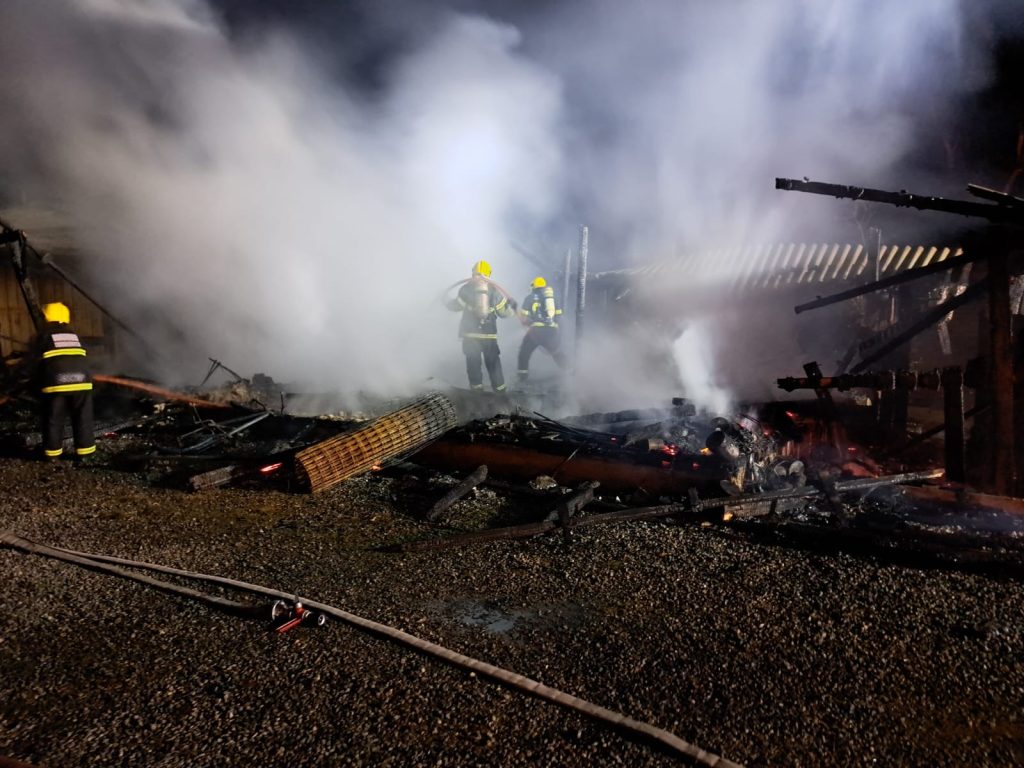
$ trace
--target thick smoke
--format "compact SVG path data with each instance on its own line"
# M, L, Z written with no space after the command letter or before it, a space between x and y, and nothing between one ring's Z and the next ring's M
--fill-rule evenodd
M130 312L159 346L169 343L160 328L173 326L197 357L176 374L196 378L208 353L238 369L306 379L314 387L396 393L413 390L447 357L461 376L455 318L438 301L445 286L468 274L472 261L510 254L508 222L516 217L549 217L559 194L558 81L516 54L519 34L507 24L456 16L441 31L393 64L393 84L384 100L367 104L314 69L295 40L277 36L244 46L231 42L202 3L102 1L6 4L0 26L20 33L4 43L4 111L24 118L5 127L5 144L35 159L25 178L46 183L38 194L67 208L90 255L90 269L121 312Z
M538 30L537 56L561 72L583 154L571 156L585 190L575 189L591 224L592 251L600 257L601 242L613 244L605 262L620 267L668 259L685 252L724 254L730 247L781 242L856 240L849 203L773 190L775 176L806 176L824 181L948 192L950 186L936 188L935 162L927 173L911 160L937 146L963 95L988 80L988 57L957 0L893 3L870 0L735 0L724 3L679 2L583 3L567 7ZM643 332L662 339L662 354L674 354L685 394L714 410L722 406L724 371L737 396L771 396L771 378L802 363L792 313L729 296L726 288L738 267L719 255L692 268L673 307L633 302L633 309L673 317L679 328L667 329L654 322L627 331L634 340ZM652 392L650 350L631 355L622 345L597 341L590 348L588 381L631 377L637 391ZM634 295L657 285L659 276L641 277ZM831 322L821 312L809 322Z
M882 186L949 119L959 94L985 84L988 65L955 0L772 0L471 4L426 12L417 4L397 49L379 57L376 91L339 80L293 29L232 37L214 10L199 0L8 0L0 10L0 98L6 117L0 135L7 186L67 210L88 257L92 283L176 362L162 371L193 380L210 354L245 372L261 370L319 388L398 394L415 390L432 376L463 384L455 316L441 309L438 295L481 257L495 262L495 278L520 295L537 268L515 253L512 241L547 239L552 267L575 241L577 224L591 225L592 262L602 269L668 258L682 251L790 239L794 230L827 232L837 216L835 202L773 191L777 174ZM738 325L735 317L654 330L640 318L588 335L578 392L592 403L630 405L705 386L711 407L722 407L714 368L730 357L731 341L714 330ZM691 281L710 290L729 274L729 263L712 263ZM380 5L380 28L402 28L401 2ZM502 325L506 375L511 375L518 330ZM713 363L683 354L683 372L663 360L675 350L701 349ZM756 326L757 307L741 307Z

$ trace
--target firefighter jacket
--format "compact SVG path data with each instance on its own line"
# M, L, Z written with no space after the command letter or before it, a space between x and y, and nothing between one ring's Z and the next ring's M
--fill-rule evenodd
M459 330L460 337L464 339L497 339L497 317L511 317L516 310L493 284L480 280L470 280L461 286L455 298L448 302L447 306L450 310L462 312Z
M562 310L556 308L554 290L550 285L535 289L525 298L519 311L522 318L532 327L557 327L557 316L562 314Z
M67 323L48 323L36 338L34 353L37 379L41 393L54 394L92 390L93 386L87 362L87 354L77 334Z

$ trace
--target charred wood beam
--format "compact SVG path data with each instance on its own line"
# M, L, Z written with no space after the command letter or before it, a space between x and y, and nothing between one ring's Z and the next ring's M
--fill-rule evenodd
M568 306L571 283L571 272L572 252L572 248L567 248L564 260L564 271L562 277L562 293L560 299L563 312L567 310Z
M990 200L1010 207L1024 206L1024 198L1019 197L1003 192L976 184L970 183L967 186L967 191L977 197Z
M969 302L981 296L988 287L989 277L969 286L964 292L927 310L916 320L911 323L871 354L865 357L851 369L851 373L859 373L875 362L884 357L939 321L948 314ZM1009 313L1009 299L1007 295L1006 308Z
M993 247L1001 249L989 259L988 285L990 330L989 349L989 369L993 411L992 448L992 487L997 494L1008 495L1014 492L1015 452L1013 387L1014 381L1011 335L1010 284L1008 253L994 242Z
M28 272L28 268L25 256L28 251L27 243L21 231L14 232L16 238L10 242L11 260L19 286L34 326L38 333L46 324L34 282ZM8 227L0 222L0 226L9 231Z
M839 391L846 391L852 389L869 389L879 391L901 390L910 391L921 389L936 391L942 388L943 374L944 369L930 369L925 371L898 370L877 371L818 378L810 377L788 377L776 379L778 387L789 392L799 389L835 389ZM962 385L970 388L985 387L987 383L984 360L980 358L974 358L967 363L962 370L963 374Z
M898 322L893 325L877 333L873 334L862 341L853 344L839 364L838 373L845 373L847 367L856 355L864 356L873 349L877 349L880 345L893 340L907 329L907 323ZM938 322L947 315L945 313L938 316ZM922 331L932 324L926 323ZM890 346L882 355L892 350ZM960 294L952 298L958 298L965 294ZM979 279L979 284L983 281Z
M570 519L579 513L581 509L594 499L594 494L600 483L596 481L589 481L581 488L579 492L560 504L545 518L545 522L552 522L557 521L562 530L564 539L568 543L570 536Z
M903 191L895 192L876 189L803 180L776 178L775 183L776 189L809 193L833 197L884 203L900 207L909 207L921 210L930 210L986 219L992 222L1024 225L1024 209L1002 205L992 205L970 201L953 200L938 197L918 195Z
M799 314L809 310L831 305L869 293L873 293L883 289L951 269L958 268L986 258L987 254L980 252L975 252L970 254L912 269L857 287L853 288L797 305L794 309L795 313Z
M691 486L717 487L728 475L719 457L696 455L683 462L678 456L669 467L639 464L629 459L615 459L599 456L579 454L567 463L565 454L551 453L528 447L483 442L465 443L444 439L428 446L410 459L417 463L449 471L456 470L464 471L485 463L489 468L489 473L507 479L528 481L540 475L557 476L562 485L573 485L595 479L599 480L603 489L614 491L633 491L639 488L652 495L675 495L683 493Z
M686 507L695 511L704 511L763 502L816 497L824 494L823 488L815 486L804 486L796 488L718 498L711 498L699 501L696 505ZM879 487L921 482L942 477L944 473L941 469L923 471L870 478L861 478L835 483L833 492L842 493L868 490ZM668 505L679 507L683 505Z
M561 522L545 520L533 523L484 530L438 539L434 539L398 545L392 549L401 552L412 552L451 548L464 545L511 539L526 538L556 530L561 527ZM601 524L653 519L669 516L687 510L687 505L670 504L653 507L622 510L570 519L568 523L568 528L582 528Z
M887 458L898 455L903 452L943 433L947 425L943 423L929 429L915 436L896 448L882 453L880 458ZM988 410L989 406L976 406L964 412L963 417L965 422L969 419Z
M118 327L140 341L146 341L138 332L122 321L85 289L66 272L52 261L52 256L48 253L40 254L32 249L42 264L48 267L90 302L112 322Z
M481 465L435 503L425 516L426 521L434 521L454 504L486 480L488 472L487 465Z
M565 527L574 529L606 524L659 519L679 514L694 513L733 506L784 499L812 498L824 494L821 488L806 486L801 488L720 498L621 510L569 519ZM546 521L473 532L444 538L405 543L389 547L390 551L413 552L446 549L464 545L530 537L552 531L562 527L558 521ZM864 478L836 483L832 489L836 493L863 491L885 486L921 482L943 476L942 469L872 478Z
M562 418L559 423L583 427L598 425L606 425L627 422L641 421L648 422L660 422L672 417L679 418L695 415L696 409L694 405L686 400L665 408L634 409L612 412L594 413Z
M587 264L588 254L588 227L582 226L580 232L579 255L577 270L577 288L574 337L573 364L575 368L578 364L582 339L586 301Z
M226 466L194 475L188 479L188 486L191 491L198 491L220 487L228 484L238 478L253 471L251 467L235 464Z
M48 253L40 253L26 239L24 233L0 221L1 236L0 243L8 242L15 251L14 258L15 270L27 305L37 329L41 328L45 323L34 286L27 275L27 266L24 261L25 254L31 254L42 264L49 268L89 301L116 325L138 339L142 340L139 334L116 317L69 275L52 261L52 256ZM26 281L28 281L28 290L26 290Z

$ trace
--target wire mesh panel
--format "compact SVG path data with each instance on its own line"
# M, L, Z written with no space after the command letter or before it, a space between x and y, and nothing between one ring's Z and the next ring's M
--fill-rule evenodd
M309 447L296 454L296 471L299 478L311 492L319 492L357 475L370 471L387 461L414 452L458 425L455 406L449 398L439 393L431 393L358 428Z

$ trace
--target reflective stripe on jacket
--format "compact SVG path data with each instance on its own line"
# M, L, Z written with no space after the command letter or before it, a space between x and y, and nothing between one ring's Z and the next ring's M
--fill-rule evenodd
M41 393L52 394L92 390L93 386L87 362L87 353L78 335L69 325L61 323L48 323L37 337L36 346L36 355L39 366L39 385Z
M524 300L520 309L520 315L529 321L531 327L557 327L556 316L562 314L561 310L557 309L553 289L550 285L546 287L533 290Z

